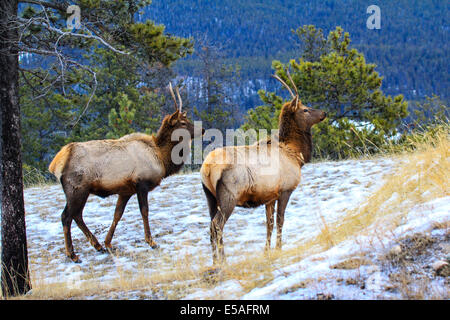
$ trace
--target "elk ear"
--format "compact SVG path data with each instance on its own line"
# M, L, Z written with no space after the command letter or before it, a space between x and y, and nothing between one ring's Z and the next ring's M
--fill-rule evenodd
M290 106L292 111L295 112L299 109L299 105L301 105L301 101L297 98L299 97L297 96L291 101L291 105Z
M180 114L179 110L176 111L176 112L171 115L169 121L170 125L174 126L177 122L179 118Z
M185 117L187 117L187 111L183 112L182 111L182 116Z

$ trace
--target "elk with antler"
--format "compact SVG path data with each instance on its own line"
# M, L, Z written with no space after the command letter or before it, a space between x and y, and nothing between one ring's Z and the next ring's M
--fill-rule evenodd
M66 205L62 215L62 222L65 240L66 255L75 262L80 262L79 258L74 252L71 235L71 226L73 219L97 251L104 251L102 246L84 223L82 215L83 209L90 194L102 197L118 194L118 198L114 214L114 219L105 240L105 246L111 249L111 241L117 225L131 196L137 194L140 210L144 224L145 240L153 249L157 246L151 235L148 219L148 193L160 184L162 179L179 171L184 163L174 163L171 156L172 150L177 143L190 143L190 141L172 141L172 133L178 129L184 129L188 131L191 138L201 136L204 132L194 132L194 125L187 119L186 112L182 112L182 102L178 89L176 90L178 97L178 104L170 84L170 92L175 102L176 111L172 114L165 117L156 136L139 133L130 134L116 140L99 140L67 144L59 151L49 166L49 171L57 177L61 183L66 196Z
M211 220L210 227L210 237L213 254L213 263L217 263L219 257L221 263L224 259L223 236L224 226L236 206L245 207L256 207L264 204L266 208L266 216L267 234L266 249L270 249L270 241L273 229L275 204L277 201L277 248L281 248L282 231L285 210L291 194L299 184L300 180L301 167L311 159L312 146L311 127L326 118L326 112L309 108L303 105L299 98L297 89L288 72L288 76L295 89L295 95L286 83L276 75L274 77L286 87L292 96L292 100L283 105L279 120L279 133L278 142L274 139L262 141L249 146L235 146L216 149L207 156L201 168L201 177L204 191L206 195ZM265 152L261 152L265 143L266 147Z

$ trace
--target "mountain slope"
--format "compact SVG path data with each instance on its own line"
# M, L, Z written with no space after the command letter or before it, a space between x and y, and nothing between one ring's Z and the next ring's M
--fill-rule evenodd
M369 16L366 12L367 7L374 3L370 1L340 0L314 1L277 0L273 1L224 0L219 2L200 0L183 1L177 0L154 0L152 5L147 8L141 19L150 19L166 25L167 31L182 36L198 36L206 33L210 40L224 48L227 57L233 62L239 62L243 67L243 76L250 79L268 79L271 72L271 60L275 58L285 60L298 57L298 43L290 31L306 24L313 24L324 29L326 34L337 26L341 26L350 33L354 46L364 53L368 61L378 64L378 70L385 78L383 89L390 94L404 93L408 99L414 99L435 93L448 100L450 87L449 76L449 20L450 4L445 1L411 1L403 0L394 2L386 0L376 2L381 10L381 30L368 30L365 23ZM193 73L192 64L186 70L181 62L178 67L186 73Z

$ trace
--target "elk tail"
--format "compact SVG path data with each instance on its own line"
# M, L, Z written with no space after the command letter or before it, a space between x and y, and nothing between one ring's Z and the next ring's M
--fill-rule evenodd
M204 164L201 168L201 175L205 177L209 177L210 176L210 172L211 170L209 165L208 164Z
M73 143L71 143L61 148L61 149L56 155L52 161L49 166L49 171L59 179L60 179L63 170L71 153L73 145Z

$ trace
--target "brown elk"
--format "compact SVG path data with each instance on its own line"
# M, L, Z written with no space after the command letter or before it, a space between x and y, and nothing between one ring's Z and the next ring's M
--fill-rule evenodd
M270 244L274 221L275 204L277 201L277 248L281 249L282 230L285 210L291 194L300 182L301 167L311 159L312 146L311 127L326 118L326 112L309 108L302 104L295 86L296 96L284 81L277 76L274 76L287 88L292 97L292 101L285 103L282 108L279 120L279 136L278 141L270 140L266 141L267 152L261 154L262 141L249 146L235 146L216 149L207 156L201 168L201 177L204 191L206 195L211 220L210 227L210 237L213 255L213 263L224 262L223 229L225 224L236 206L243 207L256 207L264 204L266 208L266 220L267 231L266 250L270 249ZM273 167L260 165L262 163L269 163ZM289 79L293 82L288 72Z
M194 132L194 125L187 119L186 112L182 112L182 101L177 87L179 107L170 84L170 91L175 102L176 111L172 114L165 117L156 136L139 133L130 134L116 140L99 140L67 144L61 149L50 164L49 171L60 180L66 197L66 206L61 216L65 240L66 255L75 262L81 262L79 258L74 252L71 235L71 224L73 219L96 250L101 252L105 251L102 246L84 223L82 215L83 209L90 193L104 198L114 194L119 194L114 214L114 219L104 242L107 248L111 248L111 241L117 225L131 196L137 194L138 202L144 225L145 241L153 248L157 247L151 235L148 219L148 193L158 186L162 179L179 171L184 163L174 163L171 156L172 150L179 142L172 140L172 133L178 129L186 129L192 137L202 136L203 132Z

